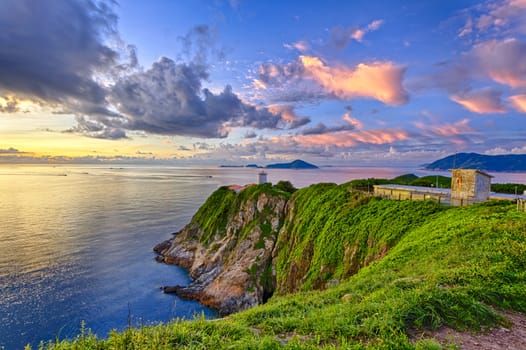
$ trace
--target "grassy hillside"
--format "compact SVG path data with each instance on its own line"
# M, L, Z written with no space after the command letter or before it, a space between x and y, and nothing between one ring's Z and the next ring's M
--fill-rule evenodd
M193 217L191 223L199 226L203 234L200 238L201 242L206 245L211 242L214 238L222 237L226 234L226 230L228 218L236 215L240 210L241 205L251 199L253 200L263 194L285 198L289 198L291 194L283 189L287 186L282 184L274 186L269 183L266 184L249 186L238 194L234 191L224 186L213 192ZM259 218L263 223L266 219L264 214ZM290 184L290 190L294 189Z
M305 278L294 285L295 294L275 295L264 305L217 320L174 321L170 324L111 333L105 341L85 332L75 339L42 346L58 349L283 349L441 349L433 340L409 340L408 330L435 329L443 325L462 330L478 330L482 327L507 323L498 310L513 310L526 313L526 213L516 211L515 204L508 202L489 202L468 207L445 208L426 201L394 201L367 197L347 191L345 185L319 184L296 192L289 202L291 213L284 224L286 230L280 234L276 267L277 279L282 285L281 293L285 293L292 265L296 264L295 273L305 271Z
M291 203L293 208L289 213L277 242L277 250L278 254L276 263L278 291L281 294L298 291L324 288L329 283L334 283L355 273L362 267L384 256L411 227L417 226L428 219L430 215L445 208L433 202L419 202L407 201L393 202L367 196L361 193L349 191L349 184L340 185L330 184L317 184L297 191Z

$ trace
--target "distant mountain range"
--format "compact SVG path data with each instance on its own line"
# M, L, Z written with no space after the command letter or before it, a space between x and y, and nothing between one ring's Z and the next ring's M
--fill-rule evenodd
M248 164L244 166L242 165L220 165L220 167L229 168L238 168L242 167L253 168L259 168L282 169L318 169L319 167L313 164L298 159L288 163L280 163L270 164L266 166L260 166L256 164Z
M319 168L315 165L298 159L288 163L280 163L270 164L266 166L266 168L281 169L317 169Z
M438 160L430 164L426 165L425 169L432 170L447 170L455 168L472 169L500 172L505 172L526 171L526 154L514 155L516 154L506 155L483 155L475 153L458 153Z

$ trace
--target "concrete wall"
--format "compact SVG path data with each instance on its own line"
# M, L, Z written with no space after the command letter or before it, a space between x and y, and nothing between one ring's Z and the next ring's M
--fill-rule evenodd
M432 191L428 191L424 189L419 189L418 187L408 188L411 186L407 186L407 188L389 188L389 186L375 185L374 188L374 195L386 198L397 200L420 200L433 199L441 203L446 202L449 200L448 196L441 193L433 193Z
M473 203L486 201L489 197L491 182L491 176L477 170L469 169L453 169L452 172L451 201L451 205L455 205L459 206L468 205Z
M478 173L476 176L475 193L475 201L478 202L483 202L489 199L489 194L491 187L491 178L482 174Z

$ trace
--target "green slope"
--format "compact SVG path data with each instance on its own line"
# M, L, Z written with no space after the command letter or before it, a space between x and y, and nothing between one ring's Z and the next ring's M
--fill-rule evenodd
M526 213L517 212L514 204L507 202L491 202L460 208L444 208L430 202L393 201L366 197L346 190L345 185L319 184L296 192L291 198L289 216L284 224L285 230L278 239L276 271L281 294L290 287L286 273L295 262L301 262L295 270L301 278L294 281L295 294L275 295L264 305L217 320L174 321L170 324L112 333L106 341L84 333L71 342L58 342L49 346L58 349L275 349L279 348L298 349L318 348L337 349L439 349L438 345L431 341L410 342L408 329L435 329L445 324L456 329L480 330L484 326L507 323L498 313L499 308L526 313ZM352 268L351 260L359 264Z

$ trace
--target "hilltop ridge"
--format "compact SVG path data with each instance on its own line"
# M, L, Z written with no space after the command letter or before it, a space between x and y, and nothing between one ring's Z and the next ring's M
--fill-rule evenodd
M432 170L449 170L453 168L474 169L499 172L503 172L526 171L526 154L493 155L485 155L474 153L457 153L435 161L425 166L425 169Z

